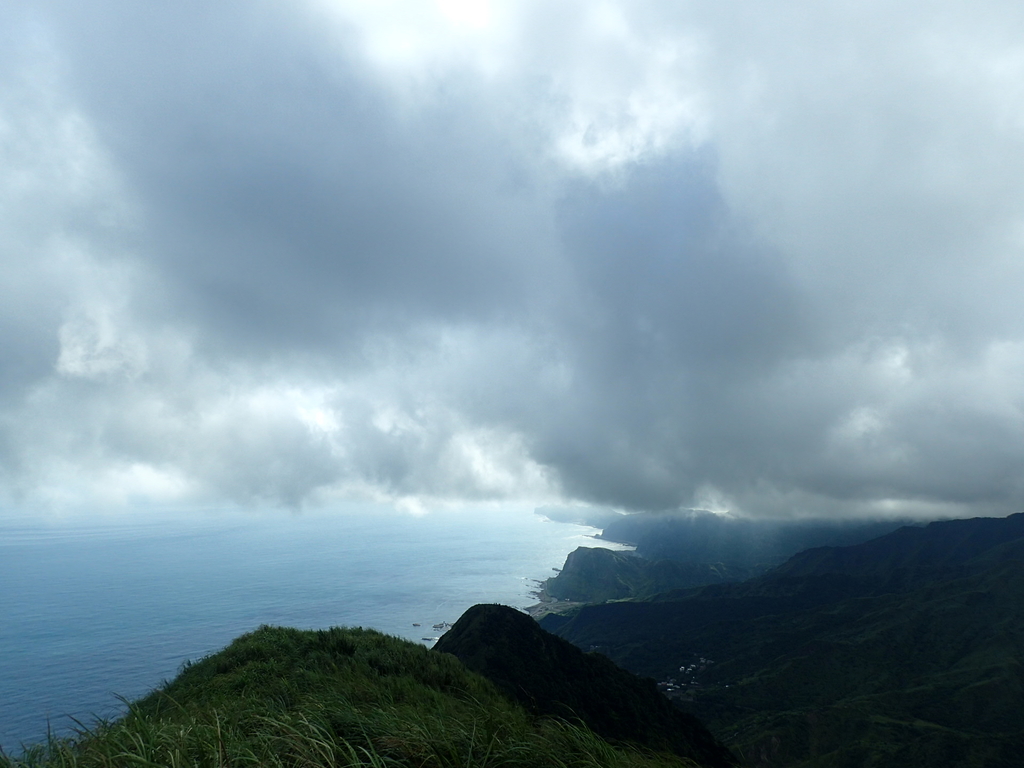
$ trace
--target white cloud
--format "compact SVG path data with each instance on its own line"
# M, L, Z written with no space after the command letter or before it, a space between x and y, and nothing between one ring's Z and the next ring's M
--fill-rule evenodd
M95 379L119 374L133 379L146 369L146 350L140 339L125 336L117 326L117 322L108 308L96 308L64 323L59 330L60 352L56 365L57 371L63 375Z
M5 278L0 283L0 482L25 498L76 500L313 504L348 496L389 501L417 511L458 501L595 503L634 508L702 505L753 514L1010 511L1022 502L1024 321L1019 310L1024 246L1024 50L1014 35L1023 14L1016 5L748 3L371 3L311 1L299 9L274 5L148 8L107 0L85 8L57 1L0 12L0 253Z
M679 147L695 146L707 138L706 115L698 76L705 52L699 37L675 30L653 30L615 3L573 3L556 6L546 3L391 2L374 4L313 0L312 8L332 21L338 33L336 44L343 45L356 36L367 59L405 101L422 106L444 96L449 86L444 81L478 78L513 102L508 113L521 112L524 124L547 135L549 153L554 160L582 173L605 173Z

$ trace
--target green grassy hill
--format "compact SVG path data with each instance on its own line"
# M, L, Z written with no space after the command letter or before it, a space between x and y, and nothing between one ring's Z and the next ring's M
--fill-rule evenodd
M76 737L30 748L23 757L0 757L1 768L160 766L244 767L397 766L472 768L476 766L662 768L698 765L685 759L629 747L613 747L581 725L535 715L502 695L492 683L466 669L455 657L369 630L339 628L317 631L264 627L235 641L223 651L185 667L177 678L131 706L125 717L82 730Z

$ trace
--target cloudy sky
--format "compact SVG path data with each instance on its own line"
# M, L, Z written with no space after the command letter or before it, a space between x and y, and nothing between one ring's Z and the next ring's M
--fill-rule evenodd
M1024 496L1024 9L1020 2L592 2L411 1L179 2L16 0L0 7L0 494L8 510L129 509L229 505L298 509L373 500L417 511L452 505L588 503L634 511L696 506L750 515L1003 514L1021 510Z

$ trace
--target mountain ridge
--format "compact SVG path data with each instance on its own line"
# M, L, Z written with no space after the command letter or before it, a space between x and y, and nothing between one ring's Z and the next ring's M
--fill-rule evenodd
M602 655L585 654L570 643L543 630L532 618L514 609L498 605L473 605L439 640L433 650L455 656L471 670L482 675L536 714L583 721L589 729L614 743L631 742L650 749L669 751L713 768L729 768L736 761L697 719L674 708L650 680L643 680L619 668Z
M390 766L397 768L481 768L500 765L509 768L693 768L699 764L680 756L607 743L582 724L531 713L450 655L434 652L421 645L358 627L309 630L264 626L235 640L223 650L183 667L178 676L131 705L124 716L83 728L74 736L31 747L19 758L0 753L0 768L110 768L114 766L267 766L271 768Z
M840 766L1016 766L1024 749L1024 729L1018 723L1024 708L1024 514L1005 518L974 518L901 529L849 548L826 547L804 551L763 576L738 584L722 584L661 594L650 599L585 606L568 616L544 618L541 623L584 649L598 649L626 668L664 680L678 704L699 717L749 765L809 768ZM696 656L707 662L692 671Z

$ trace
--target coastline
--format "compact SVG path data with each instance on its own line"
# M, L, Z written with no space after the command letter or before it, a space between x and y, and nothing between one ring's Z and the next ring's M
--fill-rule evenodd
M537 621L547 615L568 613L587 603L565 599L560 600L550 595L547 591L547 585L556 576L552 576L542 579L532 579L536 587L529 595L537 600L535 604L524 607L525 612ZM597 547L614 551L624 551L631 552L636 550L636 545L604 537L601 529L594 533L585 534L585 538L593 540ZM588 523L576 521L571 523L582 527L595 528ZM556 573L561 573L562 568L553 568ZM563 568L571 553L566 554L566 560L562 564ZM546 518L552 522L562 522L551 518Z
M565 600L559 600L549 595L546 589L547 583L552 577L542 580L533 580L538 588L529 594L537 599L537 603L523 608L536 622L549 614L563 614L585 604L584 603Z
M550 523L538 516L514 510L500 515L432 514L420 519L398 514L348 515L308 514L298 518L260 517L237 514L132 525L5 526L0 522L0 580L7 588L0 595L0 644L5 647L5 675L0 681L0 746L10 752L20 744L44 743L49 729L60 735L74 730L74 720L119 716L123 707L113 691L133 701L176 673L182 663L209 655L262 624L306 629L361 625L426 645L442 634L432 625L453 622L471 605L491 602L521 607L536 602L533 575L541 576L563 562L568 552L590 540L578 526Z

